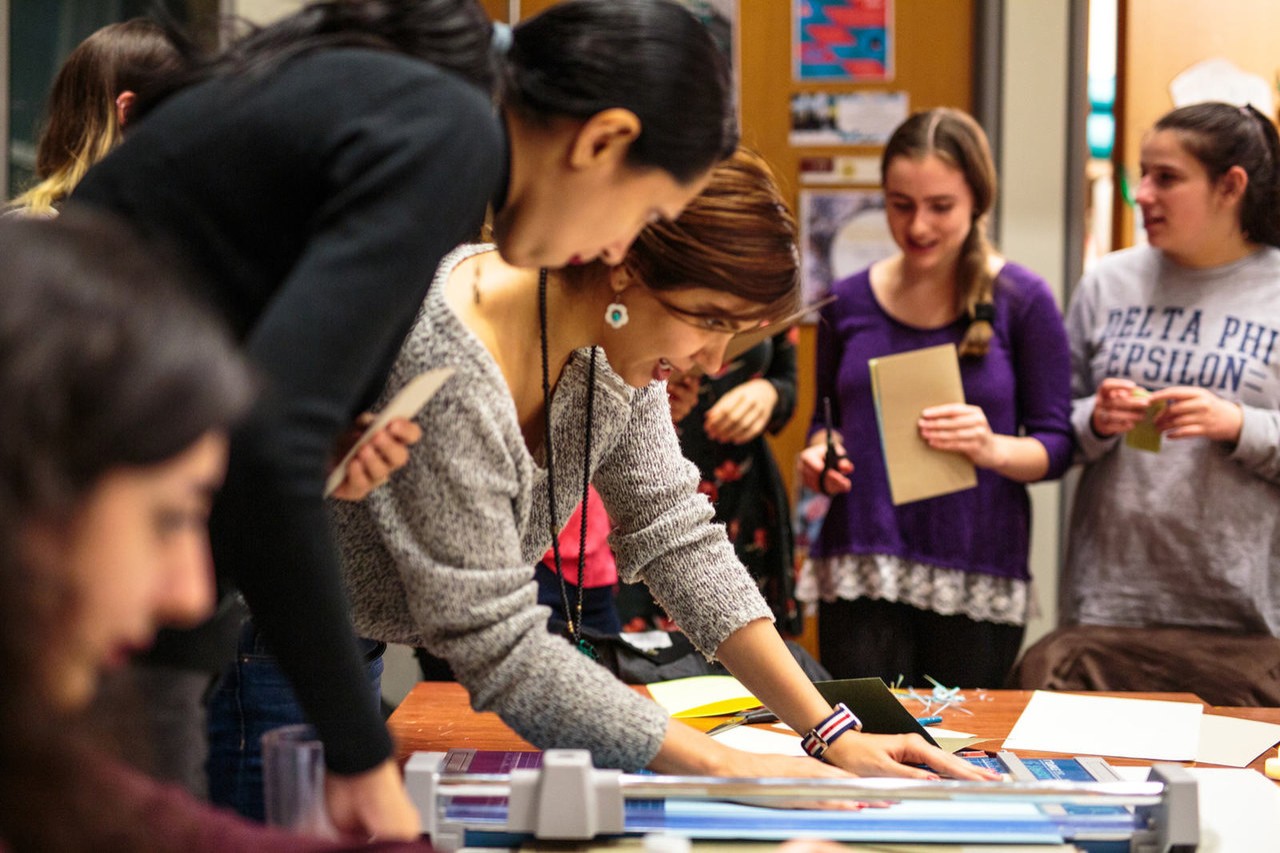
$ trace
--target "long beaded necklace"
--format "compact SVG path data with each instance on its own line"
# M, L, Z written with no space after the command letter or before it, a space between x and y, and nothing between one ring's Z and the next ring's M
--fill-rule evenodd
M548 270L542 267L539 273L538 287L542 378L542 388L544 399L544 443L546 454L549 520L555 571L559 581L562 605L575 647L590 658L596 659L597 655L592 644L582 637L582 622L589 487L590 483L592 423L597 347L592 346L588 374L584 444L581 526L579 536L576 613L571 609L561 561L557 523L549 375L547 304Z

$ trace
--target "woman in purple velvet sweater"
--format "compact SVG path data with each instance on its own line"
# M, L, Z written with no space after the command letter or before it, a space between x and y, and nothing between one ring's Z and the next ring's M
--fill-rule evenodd
M1029 500L1024 483L1059 477L1071 463L1069 352L1061 315L1047 284L1033 272L1001 258L985 237L986 218L996 195L995 169L984 133L971 117L953 109L937 109L913 115L893 133L881 161L888 221L899 253L833 285L836 301L825 308L818 332L817 381L819 405L801 467L805 483L835 496L802 574L798 596L818 603L820 658L836 677L875 676L919 686L928 675L948 685L1000 687L1022 642L1028 599ZM891 501L871 391L868 359L941 344L958 346L966 403L924 409L918 422L921 437L933 448L965 455L979 469L976 488L894 507ZM828 427L843 458L835 471L823 471ZM835 424L823 423L821 400L830 397Z

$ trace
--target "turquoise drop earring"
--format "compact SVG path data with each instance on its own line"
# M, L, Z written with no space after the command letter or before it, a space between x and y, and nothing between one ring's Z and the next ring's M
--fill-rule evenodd
M610 303L606 308L605 318L607 323L614 329L619 329L624 326L629 322L629 316L627 308L624 304L616 300Z

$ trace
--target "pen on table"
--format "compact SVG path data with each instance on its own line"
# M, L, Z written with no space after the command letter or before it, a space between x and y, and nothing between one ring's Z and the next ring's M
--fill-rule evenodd
M923 726L936 724L942 722L942 716L927 716L925 717L916 718L916 721Z

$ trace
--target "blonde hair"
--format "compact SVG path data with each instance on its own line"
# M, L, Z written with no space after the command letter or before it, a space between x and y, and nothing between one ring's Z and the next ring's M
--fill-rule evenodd
M995 276L991 272L989 261L995 250L986 234L990 211L996 198L997 184L996 170L985 133L973 118L958 109L938 108L912 115L895 130L886 146L881 162L882 184L892 160L903 156L919 160L931 155L960 171L973 196L973 219L960 253L956 271L957 309L971 320L958 349L961 356L986 356L993 331L991 317Z
M49 96L46 121L37 143L36 174L40 181L10 201L7 207L30 215L50 216L80 181L89 168L108 154L121 140L121 128L117 118L116 98L124 91L143 92L154 83L175 72L183 65L178 51L158 24L147 19L137 18L98 29L73 50L57 74Z

